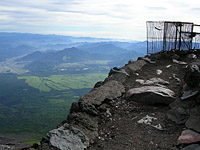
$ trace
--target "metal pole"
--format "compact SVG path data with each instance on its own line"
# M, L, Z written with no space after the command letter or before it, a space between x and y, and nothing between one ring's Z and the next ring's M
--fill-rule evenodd
M190 50L191 48L192 50L193 42L193 38L192 33L193 35L194 24L192 23L191 38Z
M146 22L147 35L147 50L147 54L149 54L149 50L148 49L149 49L148 44L148 22Z
M164 26L163 39L163 51L167 50L166 49L166 34L167 26L166 28L167 23L165 22L164 21Z
M180 22L179 24L180 28L179 41L179 51L181 48L181 34L182 30L181 32L182 28L182 24Z
M174 48L176 51L177 40L177 36L178 28L176 22L175 24L176 29L175 40L175 48Z

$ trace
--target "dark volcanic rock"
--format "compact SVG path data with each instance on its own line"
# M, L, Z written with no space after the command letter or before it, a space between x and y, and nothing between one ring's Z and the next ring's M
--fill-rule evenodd
M111 74L121 73L129 76L129 75L124 69L120 69L116 67L115 67L111 69L109 73L109 76L113 75Z
M97 82L94 86L94 88L97 88L103 85L104 82L102 81Z
M91 142L92 141L96 138L97 134L98 136L97 130L98 132L98 122L97 118L91 115L86 113L87 112L74 112L69 114L67 119L69 124L74 127L79 129L80 130L84 132Z
M61 150L71 150L69 149L76 150L83 150L87 148L89 144L89 140L85 134L81 131L73 127L70 127L69 124L64 124L64 125L56 129L49 131L48 136L50 142L50 146L51 145Z
M189 116L189 112L185 109L180 107L175 107L171 109L167 112L167 115L168 119L172 120L173 121L177 124L184 124L187 120Z
M147 64L147 62L143 60L139 60L135 62L127 65L121 68L125 69L125 71L129 74L136 72L136 71L141 69L143 66Z
M142 86L144 87L130 89L127 93L126 96L127 99L129 100L133 100L133 101L145 104L169 104L174 101L174 97L175 93L169 89L157 86Z
M198 88L194 87L196 88L192 88L188 86L186 85L188 84L185 84L182 90L182 93L181 100L186 100L195 99L195 97L197 97L198 92L199 94Z
M126 79L127 75L123 73L116 73L111 75L107 78L106 78L104 82L108 82L112 80L114 80L122 84L124 84L124 83Z
M198 144L193 144L188 146L187 146L181 149L182 150L200 150L200 145Z
M96 88L91 91L80 99L80 101L84 101L86 103L93 105L98 105L102 104L103 101L107 99L108 99L112 100L118 98L116 97L120 97L124 92L125 94L125 87L120 83L116 81L112 80L107 82L106 83L98 88Z
M187 67L187 70L185 75L184 80L187 84L189 87L198 87L200 82L200 71L199 69L200 63L199 59L198 61L196 61L191 64Z
M85 112L91 115L97 116L96 115L98 114L97 110L94 105L93 105L86 103L84 102L86 101L78 101L80 102L76 102L72 103L71 110L70 108L70 113L77 112Z
M185 124L187 128L194 130L198 132L200 132L200 106L196 106L196 107L191 109L190 112L190 116L186 123Z

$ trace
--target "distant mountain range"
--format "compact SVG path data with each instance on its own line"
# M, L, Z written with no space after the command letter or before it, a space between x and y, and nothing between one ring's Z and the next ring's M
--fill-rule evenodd
M74 70L81 70L81 68L77 67L77 63L80 66L84 66L84 68L91 68L86 70L97 70L101 68L109 68L117 66L124 65L128 60L132 59L136 60L140 56L144 56L146 53L146 41L142 42L132 42L114 41L111 39L96 38L84 37L60 36L61 35L42 35L38 34L18 33L6 33L0 32L0 62L4 62L8 59L13 58L17 64L23 64L20 68L22 67L30 72L48 72L56 69L76 71ZM69 66L74 66L72 67L69 70ZM13 67L17 66L14 63ZM10 63L6 63L7 66ZM6 70L5 68L0 70ZM61 67L65 66L65 68Z
M116 46L110 43L93 43L91 44L85 44L78 47L80 49L84 51L92 53L105 54L115 54L115 55L129 52L127 50Z
M82 37L75 37L71 36L57 35L52 34L50 35L34 34L26 33L14 33L0 32L0 44L11 44L9 43L18 44L25 44L29 45L33 44L37 45L37 44L41 45L42 43L45 44L65 44L81 42L92 42L107 41L111 41L111 39L101 38Z

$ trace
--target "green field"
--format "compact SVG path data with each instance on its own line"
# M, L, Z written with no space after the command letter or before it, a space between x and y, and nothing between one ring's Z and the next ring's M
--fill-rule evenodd
M22 76L17 78L20 79L25 79L27 84L30 86L40 90L40 91L45 92L49 92L52 90L50 89L58 90L62 90L77 89L92 88L97 81L100 81L104 79L107 75L108 74L98 73L90 73L92 74L74 75L54 75L47 77L28 76Z
M104 80L106 74L91 73L93 74L77 75L54 75L46 77L28 76L1 75L0 76L0 121L0 133L10 133L14 134L29 133L33 133L38 137L44 136L49 130L55 128L62 120L66 119L67 115L69 112L72 102L76 101L91 89L97 81Z

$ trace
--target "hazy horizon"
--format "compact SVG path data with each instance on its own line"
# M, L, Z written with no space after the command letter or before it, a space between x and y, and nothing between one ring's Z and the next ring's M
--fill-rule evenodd
M35 35L33 34L38 35L48 35L46 36L50 35L49 36L53 35L58 36L66 36L78 38L89 38L100 39L105 40L105 42L113 41L114 43L114 41L123 42L144 42L147 40L134 40L130 39L114 38L103 37L87 36L83 36L73 35L69 35L65 34L67 35L62 34L48 33L39 33L23 32L15 32L9 31L11 32L7 31L0 31L0 33L4 33L17 34L31 34Z
M200 12L198 6L200 2L196 0L192 0L188 1L184 0L162 0L158 1L154 0L150 1L145 0L135 1L128 0L124 1L120 0L112 0L108 1L104 0L100 1L94 0L72 0L68 1L64 0L42 0L44 1L37 0L33 1L13 0L0 0L0 32L10 32L46 34L66 35L80 37L95 37L100 38L123 39L142 41L146 40L146 21L176 21L193 22L200 25L198 18Z

